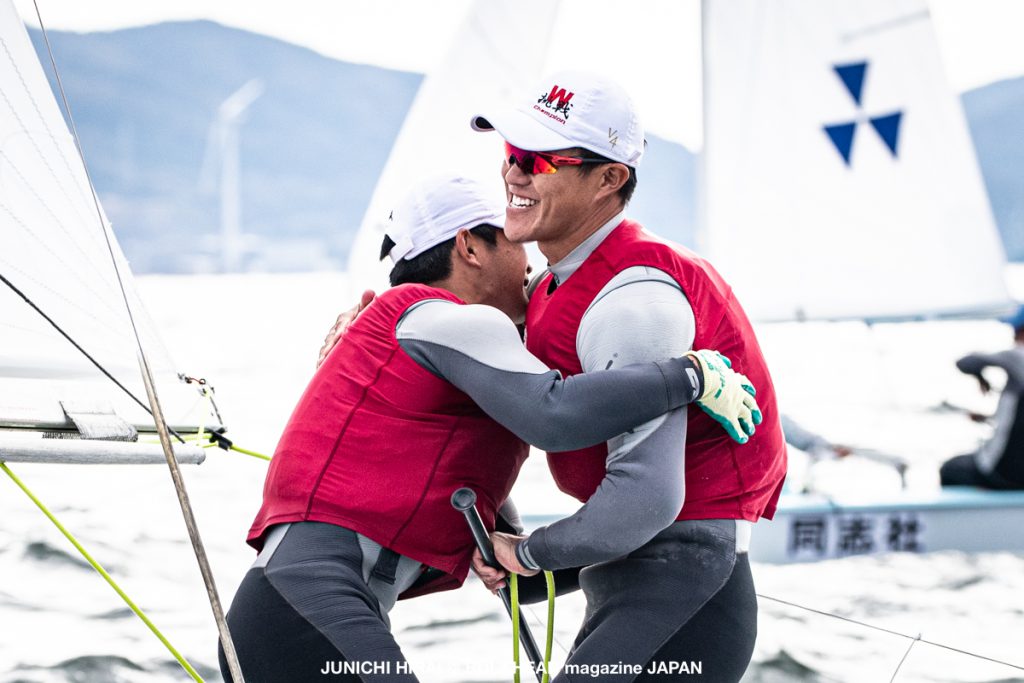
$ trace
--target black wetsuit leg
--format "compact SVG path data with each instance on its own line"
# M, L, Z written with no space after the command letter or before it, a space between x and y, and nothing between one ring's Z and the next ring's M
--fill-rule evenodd
M683 626L665 643L644 667L645 672L635 679L635 683L664 683L668 680L690 680L731 682L740 681L749 664L756 640L757 618L757 603L748 555L738 554L732 574L724 586Z
M287 681L312 681L325 668L327 663L345 661L338 650L326 637L289 603L267 579L263 568L253 568L248 571L237 591L228 614L228 624L246 681L282 682ZM218 651L221 673L227 683L233 682L223 650L219 643ZM359 683L358 675L334 676L330 680Z
M954 456L940 467L940 481L942 486L968 486L983 487L987 486L987 480L977 467L974 453Z
M585 620L564 670L555 678L556 683L592 681L595 666L609 667L599 676L602 682L628 683L635 680L660 657L677 655L676 645L689 651L690 644L715 645L685 658L687 662L707 656L702 664L703 680L736 681L749 664L756 632L756 598L745 555L736 556L734 521L678 521L625 558L588 567L580 573L580 584L588 599ZM660 673L660 680L673 680L673 676ZM696 618L692 631L689 625Z
M301 683L305 681L333 681L377 683L413 683L417 681L388 627L377 601L362 577L362 554L355 532L330 524L307 522L291 525L264 567L254 567L247 573L226 616L247 683ZM221 671L226 681L231 681L221 652Z
M1018 398L1013 423L1002 454L989 475L990 488L1005 490L1024 490L1024 392Z
M969 486L995 490L1019 490L1024 489L1024 484L1020 481L1003 476L1004 471L1024 478L1013 468L1014 464L1008 456L1004 455L993 471L987 473L983 472L978 468L974 454L967 454L954 457L944 463L940 468L940 481L942 486ZM1018 465L1016 469L1024 469Z

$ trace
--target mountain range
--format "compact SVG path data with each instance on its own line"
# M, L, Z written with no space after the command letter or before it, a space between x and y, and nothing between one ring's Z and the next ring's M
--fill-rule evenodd
M307 270L344 268L350 243L358 228L387 155L423 77L417 74L339 61L287 42L206 21L187 21L96 33L47 32L97 190L135 272L211 272L220 268L218 169L215 121L220 103L254 78L263 85L262 95L252 103L239 129L242 221L246 237L243 267L250 270ZM1010 259L1024 260L1024 120L1024 77L997 83L963 94L963 102L996 219ZM696 156L680 145L652 136L630 215L670 238L692 246L695 228ZM43 65L51 63L39 31L29 30Z

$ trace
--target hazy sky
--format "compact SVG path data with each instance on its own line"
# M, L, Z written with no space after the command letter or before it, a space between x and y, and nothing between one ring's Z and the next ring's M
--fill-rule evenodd
M205 18L301 44L331 57L425 73L441 59L472 0L177 0L173 2L110 0L37 0L47 28L88 31L139 25L167 20ZM699 2L695 0L633 0L625 13L623 0L563 0L563 13L571 11L599 24L612 21L630 49L672 46L684 64L675 75L673 93L659 87L650 89L673 102L644 105L645 92L634 93L643 112L673 111L671 127L682 131L671 136L691 147L699 146ZM930 4L949 79L958 92L1004 78L1024 74L1024 50L1019 39L1024 29L1024 2L1017 0L933 0ZM572 40L561 42L562 52L553 56L560 68L584 66L564 63L572 59ZM14 0L23 17L34 24L35 12L32 0ZM609 64L595 67L622 81L627 80ZM648 128L656 132L665 126L655 118L645 116ZM585 40L590 30L580 25L573 35ZM636 81L638 74L630 73L629 82Z

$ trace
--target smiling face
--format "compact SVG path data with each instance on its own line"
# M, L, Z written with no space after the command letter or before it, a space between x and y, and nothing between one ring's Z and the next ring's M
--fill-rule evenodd
M509 240L516 242L536 241L540 249L551 263L556 263L619 211L623 208L614 193L618 189L609 187L607 169L613 166L620 166L628 172L624 165L611 163L599 166L586 174L578 166L562 166L553 174L528 174L506 158L501 166L508 203L506 210L505 234ZM560 155L578 156L578 150L569 149L553 152Z

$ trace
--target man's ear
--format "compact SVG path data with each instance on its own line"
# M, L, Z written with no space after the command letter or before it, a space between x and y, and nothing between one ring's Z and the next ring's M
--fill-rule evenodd
M601 180L600 193L614 194L618 192L620 188L624 186L628 180L630 174L629 169L626 165L618 163L614 163L605 165L601 170Z
M468 265L478 267L481 265L478 256L478 252L480 248L479 241L469 230L464 229L458 231L455 237L454 250L454 257L460 259Z

